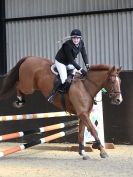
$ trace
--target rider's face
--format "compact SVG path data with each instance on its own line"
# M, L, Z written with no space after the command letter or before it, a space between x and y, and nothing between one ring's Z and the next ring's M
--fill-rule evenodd
M75 45L78 45L81 39L80 37L74 36L76 37L72 37L72 40Z

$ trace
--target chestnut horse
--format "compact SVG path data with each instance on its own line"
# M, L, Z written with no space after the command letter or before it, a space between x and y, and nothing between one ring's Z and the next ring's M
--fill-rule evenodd
M93 147L100 150L100 155L103 159L108 156L106 152L99 139L98 134L89 117L93 104L94 98L99 91L104 87L107 91L112 104L118 105L122 102L122 98L120 86L121 80L120 82L119 73L121 69L114 66L106 65L92 65L88 71L86 76L82 80L81 78L77 78L73 80L69 89L67 93L65 93L65 99L66 111L73 114L76 114L79 119L79 132L78 136L79 142L79 154L85 157L84 144L84 134L85 126L87 127L88 131L90 131L95 140ZM17 97L22 100L26 94L32 94L35 90L39 90L46 97L49 95L53 87L53 84L56 78L55 74L51 70L52 61L48 59L39 57L33 57L26 57L19 60L15 67L11 69L8 73L3 76L3 80L0 91L0 98L9 94L13 87L16 86ZM59 91L54 98L54 105L59 108L62 108L62 104Z

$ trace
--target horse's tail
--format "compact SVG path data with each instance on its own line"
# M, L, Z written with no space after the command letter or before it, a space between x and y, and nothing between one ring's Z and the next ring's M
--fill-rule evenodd
M11 94L17 81L19 80L19 69L22 63L25 61L26 57L24 58L23 58L20 60L18 62L9 72L2 76L0 76L1 81L0 88L0 99L2 99L6 97L10 94Z

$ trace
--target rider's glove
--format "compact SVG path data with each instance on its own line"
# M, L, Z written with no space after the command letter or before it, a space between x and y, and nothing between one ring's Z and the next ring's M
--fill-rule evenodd
M78 71L84 76L85 76L87 72L83 69L82 68Z
M86 67L88 71L89 69L89 64L86 64Z

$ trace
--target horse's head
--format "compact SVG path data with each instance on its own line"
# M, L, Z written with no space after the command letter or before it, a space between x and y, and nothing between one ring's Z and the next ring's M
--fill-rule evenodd
M119 74L121 70L121 66L120 68L115 68L115 66L113 66L109 72L107 80L105 84L105 90L106 88L108 93L110 100L111 98L111 104L119 105L123 100L121 92L121 88L120 87L121 83L121 79L119 78Z

